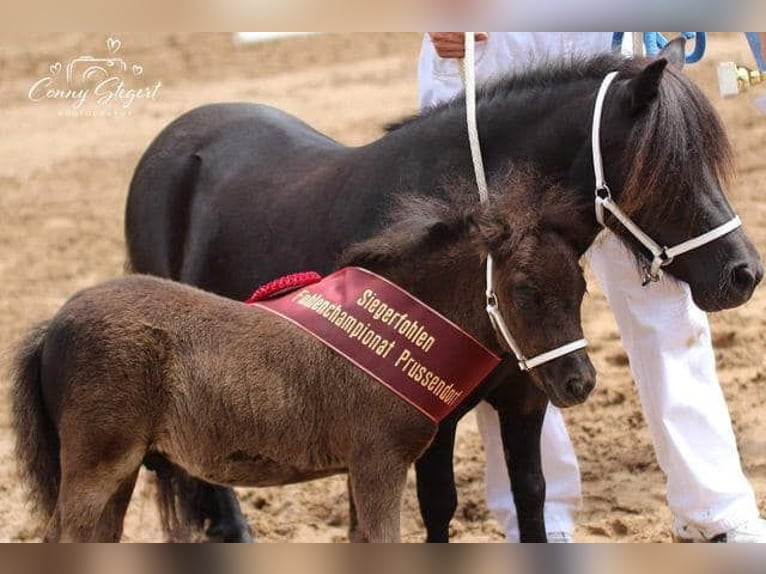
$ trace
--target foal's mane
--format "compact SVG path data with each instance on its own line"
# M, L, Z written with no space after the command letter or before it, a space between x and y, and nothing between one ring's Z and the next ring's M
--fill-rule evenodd
M626 157L632 158L632 165L620 194L621 207L630 214L649 210L661 218L676 202L690 200L684 197L675 197L667 193L666 182L673 181L675 189L689 189L697 185L706 169L724 185L733 177L734 166L732 149L719 117L706 97L680 70L668 65L661 83L658 100L641 115L626 146ZM587 82L594 95L601 80L611 71L619 71L618 81L636 77L651 60L641 57L625 57L616 53L604 53L594 56L545 60L532 67L500 78L480 88L477 93L477 109L481 115L482 110L502 110L504 106L514 105L514 96L531 91L538 93L549 89L554 96L564 84ZM451 100L423 111L416 115L386 127L389 132L426 122L437 122L465 114L464 94L460 94ZM591 117L592 109L590 105L581 112ZM531 106L541 99L533 97Z
M340 266L362 266L394 263L426 250L436 250L461 241L470 242L470 250L478 259L491 250L494 257L501 258L516 249L522 238L529 234L539 234L557 228L557 222L571 218L578 208L573 194L556 187L529 168L516 168L496 178L491 183L489 204L483 206L479 201L474 180L456 179L445 185L445 197L440 199L430 196L402 194L396 201L384 229L374 237L351 246L344 251L340 258Z

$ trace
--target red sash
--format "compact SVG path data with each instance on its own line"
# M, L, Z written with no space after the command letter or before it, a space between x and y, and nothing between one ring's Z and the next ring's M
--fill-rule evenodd
M320 281L283 295L284 290L274 299L253 301L249 303L277 314L304 329L389 388L432 420L438 422L447 417L497 365L501 360L456 325L402 289L378 275L360 268L348 267L331 274Z

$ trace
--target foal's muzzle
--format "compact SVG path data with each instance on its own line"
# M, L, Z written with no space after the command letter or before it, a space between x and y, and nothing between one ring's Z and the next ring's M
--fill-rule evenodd
M561 357L549 363L542 365L530 372L531 375L546 394L553 405L560 408L566 408L583 403L596 387L597 378L595 370L585 351L579 351L574 353Z

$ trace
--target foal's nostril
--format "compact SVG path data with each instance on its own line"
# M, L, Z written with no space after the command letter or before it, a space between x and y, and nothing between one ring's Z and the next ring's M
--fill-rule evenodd
M734 286L739 290L743 292L752 291L762 278L763 272L761 269L754 269L748 264L741 264L734 268L732 275L732 281Z
M568 379L564 387L569 398L581 402L585 400L588 397L595 387L595 376L593 377L572 377Z

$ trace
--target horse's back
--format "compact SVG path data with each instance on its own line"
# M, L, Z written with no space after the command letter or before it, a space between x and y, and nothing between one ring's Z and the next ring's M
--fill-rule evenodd
M186 113L167 126L150 145L137 166L130 187L126 215L126 234L131 266L134 271L170 278L199 285L204 277L213 277L218 274L215 269L198 269L203 257L196 252L209 249L222 232L228 237L241 237L253 242L254 214L277 210L280 199L273 196L275 190L287 195L297 186L296 179L306 184L340 161L345 147L293 116L269 106L243 103L206 105ZM223 231L214 215L222 210L237 212L239 205L241 217L232 217ZM214 285L200 285L219 292ZM263 230L264 234L271 235L274 230ZM223 260L222 265L230 266L231 262Z
M240 322L249 315L246 305L192 287L161 278L144 275L130 275L83 289L68 299L48 323L43 356L43 390L50 413L58 413L63 388L75 380L85 385L98 384L93 393L103 396L104 402L121 401L119 409L130 403L126 395L134 393L133 399L144 402L147 397L135 395L138 389L160 388L174 378L164 375L179 370L172 365L184 354L178 351L187 339L214 340L219 335L214 329ZM154 384L141 385L136 382L145 377L155 377ZM162 392L147 399L161 401ZM63 394L71 394L71 388Z
M341 146L336 141L316 130L295 116L268 105L249 103L221 103L201 106L181 115L162 130L146 151L136 170L137 174L176 156L199 153L203 150L211 151L221 145L228 153L241 154L253 154L276 146L288 146L291 152L308 146L320 149L335 149Z

